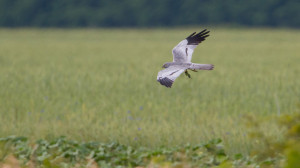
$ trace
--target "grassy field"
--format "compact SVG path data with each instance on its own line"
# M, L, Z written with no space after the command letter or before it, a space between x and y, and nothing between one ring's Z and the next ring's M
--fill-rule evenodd
M188 143L195 144L214 138L223 138L226 150L231 153L246 153L260 144L250 139L248 132L252 129L247 126L245 116L251 115L264 121L263 133L276 139L280 139L282 130L274 125L272 118L277 115L299 112L300 94L300 54L300 30L254 29L211 29L211 36L196 49L193 55L193 62L200 63L210 63L215 65L215 69L211 71L191 72L192 80L183 75L178 78L171 90L162 86L156 81L156 76L163 63L172 60L171 50L180 41L194 31L200 31L201 28L180 28L176 29L75 29L71 30L49 29L0 29L0 137L11 135L26 136L33 140L41 138L51 139L62 135L75 140L108 142L117 141L126 145L156 147L163 145L169 146Z

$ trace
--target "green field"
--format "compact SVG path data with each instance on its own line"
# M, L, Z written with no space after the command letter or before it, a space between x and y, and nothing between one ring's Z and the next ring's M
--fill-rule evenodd
M233 29L211 28L211 36L197 47L193 55L193 62L200 63L210 63L215 65L215 69L211 71L191 72L192 80L183 75L178 78L171 89L162 86L156 80L156 76L163 63L172 60L171 50L180 41L194 31L199 31L203 28L179 28L175 29L14 29L0 29L0 137L5 137L10 135L25 136L33 140L42 138L51 139L62 135L74 140L107 142L116 141L126 145L153 147L178 145L187 143L196 144L215 138L223 138L226 150L230 153L246 153L261 145L251 139L248 132L252 129L246 125L246 116L250 115L263 120L263 131L268 136L278 139L282 138L281 129L274 125L272 118L280 114L290 114L299 112L300 94L300 54L300 31L287 29Z

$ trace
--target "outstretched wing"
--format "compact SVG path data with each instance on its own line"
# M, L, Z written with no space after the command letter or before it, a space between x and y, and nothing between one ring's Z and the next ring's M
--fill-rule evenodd
M180 66L171 66L167 68L158 72L157 79L158 82L160 82L160 84L165 86L171 88L172 85L176 78L180 76L182 72L183 73L186 69L187 68Z
M207 34L211 31L207 31L207 29L204 30L197 34L196 33L196 32L193 33L184 40L180 42L177 46L174 47L172 51L173 55L173 62L191 62L192 56L194 50L197 46L200 43L205 40L205 38L209 36L209 34Z

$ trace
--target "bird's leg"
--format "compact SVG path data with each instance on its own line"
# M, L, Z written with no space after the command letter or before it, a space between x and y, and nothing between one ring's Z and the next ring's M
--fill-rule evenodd
M191 71L198 72L197 70L193 69L191 69Z
M185 75L189 78L191 78L191 75L187 72L189 71L185 70Z

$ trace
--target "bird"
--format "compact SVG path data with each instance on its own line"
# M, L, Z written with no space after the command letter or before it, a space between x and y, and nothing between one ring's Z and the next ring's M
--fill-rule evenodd
M196 32L193 33L183 40L177 45L173 48L172 52L173 56L173 62L167 62L163 64L162 68L166 68L160 71L159 70L157 77L157 81L162 85L166 86L167 88L171 88L175 80L184 72L187 77L191 79L191 75L188 73L188 69L192 71L197 72L197 70L213 70L214 66L215 65L209 64L204 64L192 63L191 61L194 50L197 46L209 36L209 32L206 28L200 32L196 34Z

